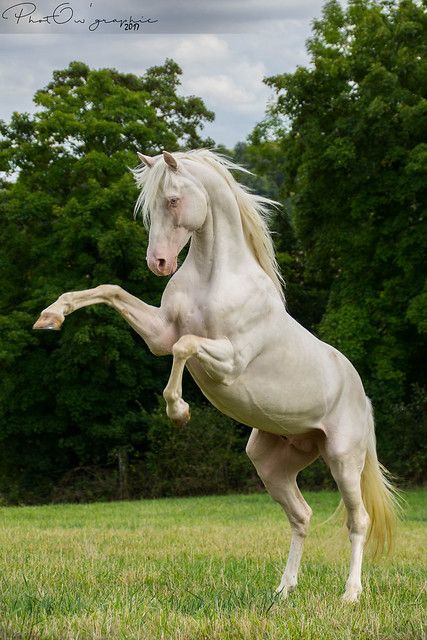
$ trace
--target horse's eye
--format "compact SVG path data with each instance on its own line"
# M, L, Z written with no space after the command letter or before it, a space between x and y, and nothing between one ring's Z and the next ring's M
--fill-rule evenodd
M170 206L172 207L176 207L178 204L178 198L170 198L169 203Z

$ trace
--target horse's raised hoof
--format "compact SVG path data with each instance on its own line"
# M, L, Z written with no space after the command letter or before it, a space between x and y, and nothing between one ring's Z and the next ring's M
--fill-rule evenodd
M64 317L58 314L49 312L45 313L43 311L39 318L33 326L33 330L60 330L64 320Z
M173 424L178 427L182 427L186 425L189 421L191 417L191 414L189 406L182 398L180 398L171 403L167 403L166 411L168 416Z
M172 423L177 427L183 427L190 421L191 417L191 412L190 408L188 408L187 413L182 416L184 417L181 418L172 420Z

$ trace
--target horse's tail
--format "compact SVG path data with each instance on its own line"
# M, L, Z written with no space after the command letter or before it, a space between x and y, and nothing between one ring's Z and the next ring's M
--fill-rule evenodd
M374 556L384 551L390 552L392 548L396 525L402 508L399 491L392 484L390 473L377 459L373 412L370 400L367 397L368 427L368 439L365 463L361 478L361 488L363 501L370 518L370 524L366 540L373 543Z

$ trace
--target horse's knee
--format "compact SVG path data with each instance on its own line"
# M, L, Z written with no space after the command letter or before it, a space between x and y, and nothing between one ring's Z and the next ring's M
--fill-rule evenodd
M119 301L121 297L121 294L124 290L118 285L107 284L103 284L98 287L99 292L106 302L110 302Z
M198 348L198 337L191 335L183 335L172 347L172 352L173 356L182 359L187 359L196 353Z

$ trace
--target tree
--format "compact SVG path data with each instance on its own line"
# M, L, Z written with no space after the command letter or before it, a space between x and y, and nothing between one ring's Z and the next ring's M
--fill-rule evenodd
M0 388L0 491L10 499L49 497L53 480L78 465L114 463L118 455L122 467L127 453L144 447L144 423L166 372L164 361L152 358L142 342L118 315L104 307L88 308L69 318L61 335L32 334L31 326L40 311L64 291L88 288L106 282L120 285L148 302L157 303L164 284L149 274L145 264L146 233L141 224L131 220L137 193L128 166L136 166L136 150L157 154L162 148L173 149L203 145L198 130L214 117L199 98L177 96L181 69L172 60L148 70L142 78L110 69L92 70L81 62L72 62L67 69L54 72L52 82L34 96L37 111L33 115L14 113L9 124L0 123L0 169L5 173L0 194L0 358L2 369Z
M410 0L393 1L351 0L345 9L333 0L325 5L322 18L314 22L313 34L307 44L312 63L293 72L268 78L266 83L276 91L276 99L263 126L268 135L281 146L285 179L282 196L298 240L304 249L307 277L328 292L327 307L318 328L321 337L337 346L356 364L376 405L382 449L392 466L397 452L396 442L392 452L387 440L392 405L410 401L414 383L424 384L421 354L425 346L427 299L425 283L427 164L427 16L421 3Z

